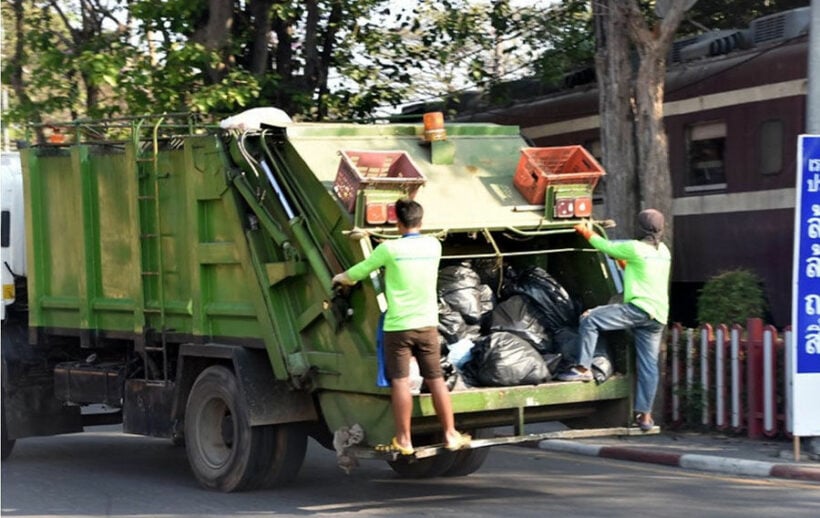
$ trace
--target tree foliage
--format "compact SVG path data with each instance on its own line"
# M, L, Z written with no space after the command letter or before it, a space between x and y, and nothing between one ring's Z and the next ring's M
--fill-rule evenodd
M398 4L385 0L62 0L13 0L3 3L3 19L15 22L5 26L3 84L13 88L13 103L6 116L15 122L187 111L226 113L261 105L275 105L300 118L313 120L371 116L377 109L462 88L497 85L502 78L533 73L550 73L556 50L548 42L576 35L571 29L546 27L561 21L536 7L511 7L510 0L423 0Z
M707 281L700 292L697 302L697 310L698 320L701 325L708 323L714 325L721 324L744 324L748 318L762 318L767 308L761 279L757 274L745 269L738 269L719 273Z

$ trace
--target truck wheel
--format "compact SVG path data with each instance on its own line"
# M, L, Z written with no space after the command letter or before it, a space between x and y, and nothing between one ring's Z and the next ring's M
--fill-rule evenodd
M0 445L0 460L6 460L11 454L16 441L8 438L6 422L5 411L5 405L2 408L2 421L0 424L3 428L0 428L0 433L2 442Z
M388 463L395 472L403 478L414 479L432 478L441 476L452 467L456 457L454 453L450 452L446 452L441 454L416 460L407 460L401 459L394 461L388 461Z
M188 459L193 472L199 482L207 488L228 492L251 489L257 485L266 469L273 441L267 427L250 427L246 403L239 390L236 378L232 371L222 366L211 366L203 371L193 384L185 410L185 444Z
M442 474L447 477L455 477L466 476L478 470L484 463L489 453L489 448L485 447L483 448L469 449L455 452L455 460L452 467ZM493 437L493 429L480 429L472 431L471 436L476 439Z
M389 466L398 474L403 478L416 479L440 477L453 466L456 456L453 452L444 451L443 453L430 457L419 459L405 459L400 457L395 461L388 461ZM413 436L413 441L417 444L433 444L442 441L441 433L433 435L420 437Z
M262 427L270 437L270 453L267 459L267 465L263 467L259 474L258 486L267 489L278 487L286 484L294 479L301 468L306 454L308 434L302 426L295 424L281 424Z

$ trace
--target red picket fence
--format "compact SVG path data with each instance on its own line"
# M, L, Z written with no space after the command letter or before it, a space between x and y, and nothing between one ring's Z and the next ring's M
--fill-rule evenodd
M790 397L791 370L788 353L792 338L790 329L786 329L781 337L773 326L764 326L760 319L749 319L745 330L741 325L712 327L708 325L695 329L685 329L678 325L671 326L668 335L665 371L665 421L667 427L707 428L746 434L751 438L791 436Z

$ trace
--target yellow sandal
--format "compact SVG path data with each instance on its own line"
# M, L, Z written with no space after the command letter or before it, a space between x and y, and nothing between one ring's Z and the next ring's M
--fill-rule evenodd
M384 453L398 453L407 456L414 455L415 451L413 447L407 448L402 446L398 444L396 437L393 437L391 442L389 445L383 444L376 445L374 448L376 451Z
M458 438L453 442L444 444L447 450L454 451L470 446L471 442L471 436L468 434L463 434L459 433Z

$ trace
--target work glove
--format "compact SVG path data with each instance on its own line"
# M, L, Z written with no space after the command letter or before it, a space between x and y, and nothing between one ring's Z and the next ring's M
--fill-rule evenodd
M593 235L596 235L594 231L592 230L591 225L587 222L583 222L575 225L574 228L576 232L582 236L588 241Z
M332 287L339 286L352 286L356 284L356 281L353 281L349 276L346 271L335 275L332 279Z

